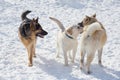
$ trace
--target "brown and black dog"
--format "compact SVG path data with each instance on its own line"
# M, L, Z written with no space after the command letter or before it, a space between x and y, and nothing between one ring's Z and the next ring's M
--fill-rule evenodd
M28 62L29 60L28 66L32 66L33 65L32 60L33 55L35 57L36 57L35 53L35 49L37 37L45 38L43 37L48 34L45 30L43 30L41 26L38 22L38 18L36 19L33 18L32 20L26 17L27 15L28 14L32 11L26 10L28 11L23 12L21 16L22 20L22 22L19 28L19 33L18 31L19 37L21 41L24 45L27 50L28 54Z

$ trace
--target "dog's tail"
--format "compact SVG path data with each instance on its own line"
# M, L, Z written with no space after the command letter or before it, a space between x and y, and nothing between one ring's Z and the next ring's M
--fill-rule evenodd
M62 32L65 31L65 27L63 25L58 19L51 17L49 17L49 18L58 24L58 25L62 31Z
M24 12L23 12L21 16L22 21L25 19L29 19L26 17L27 15L28 14L32 11L28 10Z
M92 36L95 32L100 30L104 30L100 23L96 22L94 23L92 23L92 24L88 26L87 30L86 30L88 35Z

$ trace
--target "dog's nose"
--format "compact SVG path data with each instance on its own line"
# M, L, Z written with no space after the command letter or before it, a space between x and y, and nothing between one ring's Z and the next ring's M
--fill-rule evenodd
M77 24L81 27L85 27L83 25L83 22Z
M46 31L44 31L44 35L47 35L49 33Z
M48 33L48 32L43 30L40 34L45 35L49 34Z
M46 36L48 33L49 32L46 32Z
M80 26L78 26L77 29L80 29Z

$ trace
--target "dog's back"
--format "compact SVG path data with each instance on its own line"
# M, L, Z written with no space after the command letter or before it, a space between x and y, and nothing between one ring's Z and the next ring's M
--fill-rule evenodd
M98 30L102 30L102 29L101 25L97 22L92 23L91 25L87 26L84 27L84 30L86 30L86 34L90 36L93 35L94 32Z
M102 24L96 19L96 15L94 15L90 17L89 16L85 16L87 17L80 23L84 26L84 31L81 38L81 46L80 50L81 48L80 52L81 56L80 63L80 68L83 69L84 67L84 57L86 53L87 55L87 56L85 68L87 73L89 74L90 72L90 65L93 60L93 59L95 55L96 51L98 51L98 61L99 65L103 66L102 65L102 59L101 61L102 57L103 46L104 46L107 39L106 31Z
M85 30L83 34L81 40L82 38L82 43L81 48L83 46L85 48L89 48L89 51L95 49L103 47L103 46L105 43L107 39L106 36L106 32L102 25L98 22L94 22L96 23L92 23L91 25L87 26L85 26L85 29L83 30Z

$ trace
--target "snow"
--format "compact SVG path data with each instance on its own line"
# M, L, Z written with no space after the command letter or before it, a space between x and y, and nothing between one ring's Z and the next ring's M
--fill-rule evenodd
M120 0L0 0L0 53L0 80L120 80L120 27ZM70 61L68 68L64 66L64 60L62 54L60 59L55 57L56 49L56 35L59 30L58 26L53 23L49 18L49 16L55 17L56 18L60 20L66 27L75 24L79 22L83 19L85 15L90 15L94 14L95 12L97 15L97 19L101 22L102 22L106 29L108 38L106 45L105 45L102 58L104 67L100 67L97 63L97 53L91 65L91 69L92 73L89 75L85 74L84 72L79 69L79 56L80 58L79 47L76 57L75 63L73 65ZM37 56L33 61L33 67L28 67L27 64L27 54L26 50L23 45L20 41L18 37L18 28L21 22L21 17L20 19L21 13L26 10L30 10L33 12L28 15L29 18L37 17L37 15L40 19L39 20L40 23L47 32L48 30L48 34L44 39L38 38L36 48L36 52ZM80 42L80 37L78 39Z

